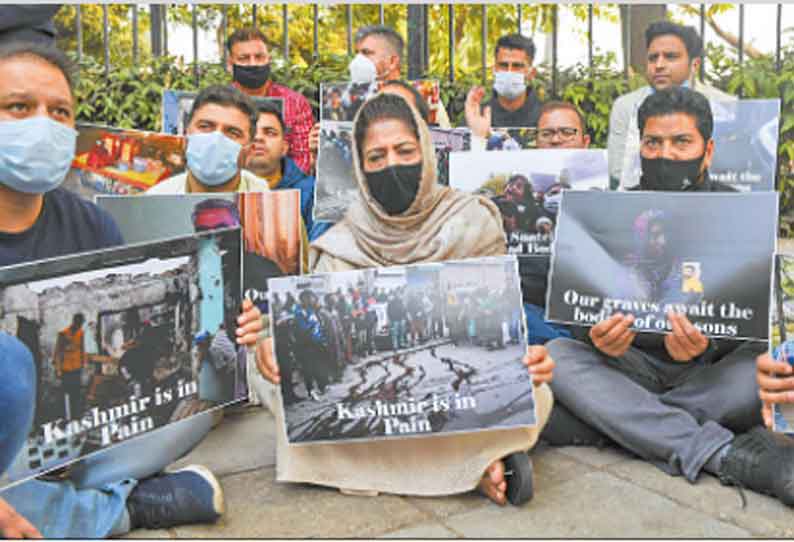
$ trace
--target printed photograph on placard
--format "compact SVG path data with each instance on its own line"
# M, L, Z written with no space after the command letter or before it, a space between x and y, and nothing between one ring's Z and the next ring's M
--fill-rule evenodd
M78 136L75 156L71 169L62 185L66 189L76 193L89 200L98 194L113 194L124 195L140 193L168 178L184 171L186 165L184 153L184 138L166 134L86 124L77 124Z
M775 273L774 277L773 302L770 313L770 337L769 352L774 360L794 365L794 256L781 254L775 256ZM773 431L794 435L794 404L772 404Z
M565 190L607 190L609 185L606 153L602 150L574 149L538 150L478 152L450 152L449 178L451 187L488 197L498 208L502 216L509 253L521 255L546 254L550 253L561 193Z
M165 89L162 95L162 107L161 111L162 119L162 131L167 134L178 135L184 135L186 130L191 109L198 93L190 91L180 91ZM274 97L250 97L258 104L267 102L275 104L283 116L283 99Z
M757 99L755 100L710 101L714 123L713 135L714 145L714 153L709 173L711 179L732 186L741 191L775 191L779 135L780 99ZM623 188L639 185L641 173L639 149L631 145L626 151L621 182Z
M430 264L362 270L273 279L269 285L275 355L278 359L287 438L291 444L398 438L536 425L532 380L522 360L527 350L516 257L507 256Z
M19 338L33 355L37 378L34 422L27 441L0 483L5 486L63 466L91 454L211 408L219 407L236 400L235 388L239 375L234 333L240 302L240 229L234 228L147 244L133 245L0 269L0 331Z
M352 201L358 197L358 187L353 172L352 122L340 122L322 121L320 130L315 193L315 200L313 210L315 220L336 222L341 220Z
M386 82L379 81L375 82L357 83L349 81L339 82L320 82L320 98L321 121L353 121L358 110L365 101L380 91L384 86ZM406 82L416 90L428 107L428 125L438 124L439 111L441 106L439 81L430 79L422 79ZM407 98L416 99L411 93L410 89L401 89L394 84L391 89Z
M494 151L510 151L525 150L535 148L537 129L532 127L517 128L513 127L499 128L501 127L493 127L486 142L486 146L485 150Z
M551 259L546 319L557 323L593 326L618 312L635 315L634 329L642 332L667 333L671 328L667 315L669 311L685 314L691 323L707 337L767 341L769 328L768 320L773 256L777 238L778 208L777 194L772 192L747 193L601 192L564 191Z
M159 195L140 197L98 196L95 202L112 216L126 242L131 243L147 242L222 228L242 226L243 239L243 295L259 307L263 314L268 314L266 290L268 278L299 274L303 247L301 241L300 191L296 190L280 190L266 193Z
M461 128L447 129L435 127L430 127L430 132L435 151L437 166L437 179L439 184L445 185L449 185L449 157L451 152L466 151L470 149L471 135L469 128Z

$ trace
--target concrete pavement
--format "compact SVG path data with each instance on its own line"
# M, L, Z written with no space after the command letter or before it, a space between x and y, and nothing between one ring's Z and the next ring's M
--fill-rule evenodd
M706 474L693 486L681 478L674 478L620 450L582 447L553 448L542 444L532 453L535 466L535 497L526 507L498 507L476 493L440 498L399 497L395 496L361 497L346 496L332 489L300 484L275 483L275 423L265 408L249 407L231 412L197 449L177 464L203 463L217 474L226 492L227 514L215 525L181 527L162 531L135 531L127 538L259 538L286 537L486 538L563 537L691 538L794 537L794 512L774 499L745 491L749 505L743 510L737 489L721 486L715 478Z

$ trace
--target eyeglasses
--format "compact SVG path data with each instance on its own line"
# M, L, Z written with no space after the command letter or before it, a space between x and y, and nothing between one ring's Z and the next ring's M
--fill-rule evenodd
M566 127L559 128L545 128L538 131L538 139L548 141L553 139L558 134L561 140L566 141L573 139L579 132L578 128Z

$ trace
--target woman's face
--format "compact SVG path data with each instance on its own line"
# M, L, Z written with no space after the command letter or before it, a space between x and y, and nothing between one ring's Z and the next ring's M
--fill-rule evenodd
M373 122L368 128L363 143L362 155L363 159L363 171L368 172L374 172L390 166L415 164L423 160L418 139L409 125L399 119L383 119Z

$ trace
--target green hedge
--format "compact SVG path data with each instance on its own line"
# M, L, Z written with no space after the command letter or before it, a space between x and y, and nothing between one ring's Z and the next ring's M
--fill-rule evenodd
M196 90L195 75L197 70L202 87L214 83L227 83L230 77L219 64L200 63L197 67L181 63L172 57L157 58L139 68L123 67L112 69L106 79L102 64L89 57L80 62L80 75L77 87L77 115L79 121L156 131L160 129L160 104L163 89ZM781 234L787 237L794 236L794 43L783 50L784 65L778 74L775 69L774 60L767 57L746 61L741 68L722 47L708 47L709 83L735 95L741 88L744 98L782 98L781 137L779 151L779 183L782 195ZM617 97L644 84L642 77L636 76L626 82L623 72L617 69L614 55L595 57L593 68L578 65L561 70L558 74L559 97L578 105L585 115L594 146L606 147L610 107ZM320 81L346 80L348 57L331 56L307 67L274 65L273 78L304 94L314 107L318 108L318 91ZM480 84L479 75L473 75L450 82L444 74L430 75L441 80L441 95L453 123L462 124L466 92L474 85ZM540 65L535 86L541 98L550 96L549 67Z

